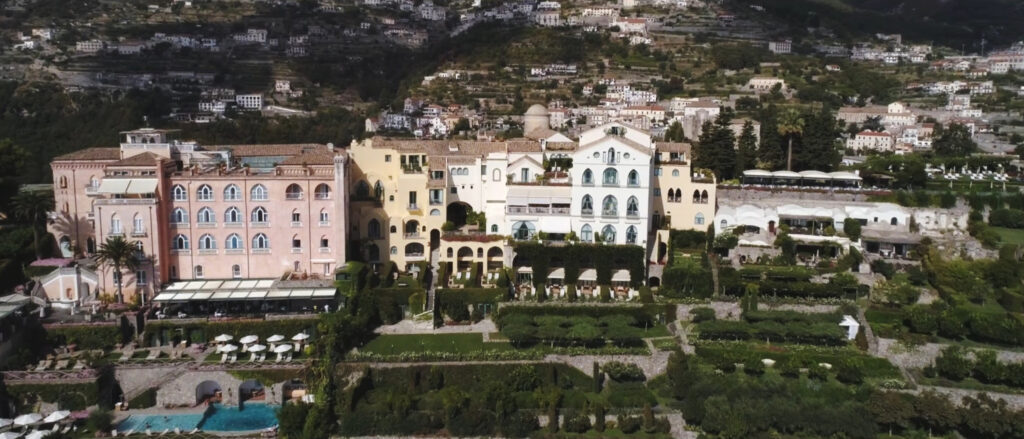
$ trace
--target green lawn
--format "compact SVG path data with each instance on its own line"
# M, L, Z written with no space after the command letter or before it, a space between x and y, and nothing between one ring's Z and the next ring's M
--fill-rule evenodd
M999 227L990 227L990 229L998 233L1002 240L1002 244L1010 244L1019 245L1024 244L1024 229L1015 229Z
M481 334L469 334L411 335L383 335L379 336L360 349L361 352L372 353L383 355L396 355L406 352L436 352L469 353L487 350L496 351L503 351L512 350L512 346L506 342L483 342Z

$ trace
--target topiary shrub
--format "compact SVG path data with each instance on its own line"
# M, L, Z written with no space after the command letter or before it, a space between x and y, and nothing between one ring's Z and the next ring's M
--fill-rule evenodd
M693 323L699 323L709 321L714 321L716 318L715 312L712 308L706 307L698 307L690 310L691 319Z
M529 436L539 429L539 424L536 416L530 413L523 411L517 411L506 419L500 427L500 430L505 436L515 438L524 438Z
M639 288L639 301L642 303L654 303L654 297L652 292L650 288L646 286Z
M620 431L626 434L632 434L638 432L643 425L643 421L640 417L632 416L628 416L620 414L617 418L618 427Z
M610 302L611 300L611 296L610 291L608 286L601 286L600 289L600 302L605 303Z
M641 381L645 380L645 376L641 368L635 364L613 361L603 365L602 369L612 379L619 382Z
M571 433L584 433L591 429L591 421L587 415L580 413L579 413L564 417L563 422L563 431Z

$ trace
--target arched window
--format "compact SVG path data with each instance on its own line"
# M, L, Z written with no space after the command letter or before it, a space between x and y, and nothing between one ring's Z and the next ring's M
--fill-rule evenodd
M254 208L251 214L251 222L256 223L267 223L269 220L269 216L266 209L261 206Z
M133 218L133 224L132 233L141 235L145 233L144 221L141 215L135 214Z
M329 213L326 209L322 209L319 213L319 217L320 225L325 225L329 224Z
M679 177L680 175L680 173L678 169L676 169L671 172L672 177Z
M233 184L229 184L223 191L223 196L225 201L237 201L241 200L241 190L237 185Z
M607 243L611 244L615 242L616 236L616 232L615 228L611 225L606 225L602 230L601 234L601 238Z
M898 225L898 220L896 217L892 217L890 221L890 224L894 226L897 225Z
M331 198L331 188L326 184L321 183L315 187L314 191L314 195L315 199L320 200L327 200Z
M633 226L628 226L626 233L626 244L636 244L637 238L637 229Z
M193 272L194 274L194 278L199 279L205 278L204 277L204 270L202 265L196 265Z
M384 190L382 183L379 180L375 182L374 189L374 197L378 200L383 200Z
M693 203L699 203L701 198L699 190L695 190L693 194Z
M675 201L674 190L670 188L669 188L667 192L667 198L668 202L673 202Z
M397 233L397 226L395 225L391 225L389 230L391 234Z
M172 211L171 218L171 223L176 224L188 224L188 215L187 211L180 207L176 208Z
M498 169L494 169L492 172L492 181L500 181L501 179L501 171Z
M226 240L225 245L226 249L234 250L243 249L243 242L241 238L238 234L230 234Z
M609 148L609 149L606 154L606 163L609 164L615 164L616 162L616 153L614 148Z
M203 184L197 190L197 200L202 201L213 201L214 197L213 196L213 190L209 185Z
M617 185L617 171L613 168L607 168L603 173L603 185Z
M365 181L361 180L357 182L355 189L355 194L357 198L362 199L368 198L370 195L370 189L369 184ZM377 183L379 184L379 180Z
M723 219L720 222L720 228L721 230L725 230L726 229L728 224L727 220Z
M590 169L586 169L583 173L582 180L583 178L583 184L586 185L590 185L594 184L593 177L593 173Z
M705 216L701 213L697 213L695 216L694 220L694 224L697 225L703 225L705 221Z
M630 186L638 186L640 185L640 181L638 172L634 170L631 170L628 175L627 184Z
M588 215L593 214L593 198L589 195L585 195L582 200L581 207L581 214Z
M239 209L235 207L229 207L225 212L224 219L225 223L232 224L236 224L242 222L241 214Z
M199 250L209 250L216 249L216 242L212 235L208 234L203 234L199 239Z
M617 200L613 195L609 195L604 198L602 205L602 216L617 216Z
M59 187L63 189L68 187L68 180L66 176L61 176L59 179Z
M588 224L584 224L581 230L581 240L584 242L593 242L593 232L592 227Z
M235 279L239 279L242 277L241 274L241 269L239 265L236 264L232 266L232 277Z
M438 209L432 209L429 214L431 215L429 216L441 216L441 211Z
M214 211L209 207L205 207L200 209L197 215L197 222L203 224L212 224L216 222L215 217Z
M298 234L294 234L292 240L292 248L295 249L301 249L302 247L302 243L301 239Z
M181 185L175 185L172 189L172 194L173 200L178 201L187 201L188 197L186 189Z
M381 226L379 220L375 219L371 219L368 224L367 232L370 239L381 239Z
M529 222L518 222L513 225L513 231L515 239L524 240L531 239L534 235L536 230L534 225Z
M390 249L390 254L393 255L397 255L398 253L398 247L396 246L392 246Z
M448 248L446 252L447 257L450 258L454 257L454 252L453 248Z
M286 200L299 200L303 199L303 191L301 187L297 184L293 183L286 188Z
M110 228L110 233L114 235L118 235L123 234L123 230L122 223L119 217L116 214L111 217Z
M266 187L261 184L257 184L252 187L250 191L250 201L266 201L268 198L268 193Z
M255 235L252 241L252 249L269 249L269 240L265 234L260 233Z
M701 204L707 204L709 200L709 196L707 191L705 190L701 192Z
M182 234L177 234L172 241L172 250L189 250L189 241L188 237Z
M490 232L495 234L498 233L498 225L496 224L492 224L490 230Z
M680 189L676 189L675 192L675 202L682 202L681 194L681 190Z
M638 201L636 197L632 196L627 200L627 216L638 216Z

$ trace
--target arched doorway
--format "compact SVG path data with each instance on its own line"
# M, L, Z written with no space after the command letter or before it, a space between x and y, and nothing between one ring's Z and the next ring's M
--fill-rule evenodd
M94 238L91 237L87 239L87 252L91 254L96 252L95 251L95 242Z
M67 236L62 236L59 242L59 246L63 257L69 257L73 256L71 249L71 239Z
M653 288L659 287L660 285L660 278L656 277L650 277L648 281L648 287Z
M659 242L658 247L657 260L661 263L665 263L667 255L667 244L663 242Z
M464 226L466 223L468 215L472 210L471 206L462 202L455 202L448 205L446 209L446 221L451 222L457 228Z
M253 400L256 401L264 401L266 398L266 391L262 383L254 379L250 379L241 383L238 390L239 402L240 407L245 401Z
M769 233L774 235L775 233L776 224L774 220L768 222L768 231Z
M222 398L222 393L221 386L216 381L208 380L198 384L196 388L196 405L214 402L220 402Z
M380 260L380 252L379 247L375 244L370 244L367 248L367 262L376 262Z
M430 233L430 246L431 250L435 250L439 248L440 244L440 230L436 229L432 229Z

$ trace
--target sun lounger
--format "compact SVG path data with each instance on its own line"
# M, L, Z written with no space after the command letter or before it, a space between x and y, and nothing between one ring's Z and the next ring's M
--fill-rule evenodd
M154 360L158 358L160 354L160 351L152 348L146 358L149 361Z
M71 425L68 425L64 427L66 428L61 429L60 433L61 432L63 434L69 433L71 430Z
M194 428L193 430L188 433L191 435L195 434L199 432L199 428Z
M259 358L258 361L258 362L262 362L266 360L266 353L262 353Z
M181 434L181 431L179 427L175 427L173 430L174 434L179 435Z
M234 354L230 356L229 362L231 363L235 363L237 360L237 356L238 355Z
M60 370L65 369L69 366L70 360L64 359L66 360L61 360L57 362L54 368L56 370Z
M145 431L145 435L148 436L152 436L152 432L150 428L147 428Z
M159 435L159 436L163 436L167 434L170 430L171 429L164 429Z
M55 423L51 429L50 432L52 433L59 432L60 428L60 425L56 423Z
M85 360L80 359L76 361L76 362L72 369L75 370L81 370L85 368L86 366Z
M122 362L130 360L134 354L134 350L125 350L127 351L123 351L122 355L119 359L119 361L123 361Z
M45 370L51 366L52 362L51 360L44 360L37 366L35 370L37 371L41 371Z
M283 360L283 356L280 354L279 353L275 360L275 363L279 363Z

